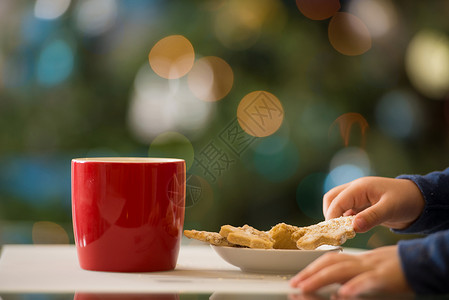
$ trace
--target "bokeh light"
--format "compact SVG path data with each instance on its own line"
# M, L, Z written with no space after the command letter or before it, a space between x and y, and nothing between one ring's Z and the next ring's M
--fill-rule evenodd
M249 134L258 137L263 137L271 135L279 129L284 119L284 112L282 104L276 96L266 91L255 91L246 95L240 102L237 111L238 122L244 131Z
M205 125L212 116L214 109L213 103L198 100L189 90L184 80L166 80L153 73L150 68L146 64L139 69L134 82L134 87L128 109L128 125L133 135L140 141L149 145L154 138L160 134L167 131L174 131L189 134L190 137L201 134L205 129Z
M33 224L32 231L32 239L34 244L69 244L69 238L68 234L64 228L58 224L53 222L44 221L40 221Z
M333 157L330 163L330 171L325 180L322 188L324 193L335 187L365 176L369 176L372 173L370 160L365 150L357 147L346 147L337 152Z
M372 47L371 35L367 27L361 19L352 14L344 12L337 12L332 18L329 24L328 33L329 40L334 49L344 55L353 56L360 55L368 51Z
M149 144L151 140L162 132L176 130L176 101L173 96L177 91L177 87L173 92L170 85L159 77L151 74L146 68L141 68L135 79L134 86L134 91L130 103L128 113L128 123L133 134L141 141Z
M226 47L237 50L247 49L255 44L261 35L263 29L278 32L283 28L285 21L285 14L284 7L280 1L272 0L229 0L217 10L214 25L215 34L220 42Z
M50 20L58 18L66 12L70 4L71 0L37 0L35 4L34 11L34 15L38 18L43 19Z
M337 13L340 9L340 0L296 0L297 7L303 15L310 19L315 20L322 20L327 19L331 17Z
M148 156L152 157L175 158L184 159L186 163L186 169L189 170L193 163L194 159L194 151L193 146L189 139L183 135L177 132L164 132L156 137L152 142L149 149Z
M192 69L188 75L188 85L193 94L198 98L205 101L217 101L225 97L229 93L232 88L234 79L233 71L227 62L218 57L208 56L197 60L194 64Z
M292 177L296 172L299 166L299 152L296 146L289 140L277 135L273 135L262 140L255 149L253 160L254 166L258 173L269 180L275 182L282 182Z
M331 160L330 165L330 170L333 170L337 168L342 165L351 165L355 166L361 170L363 174L363 176L367 176L371 174L371 166L370 159L368 155L364 149L357 147L347 147L340 150L335 154Z
M70 166L60 162L66 162L66 158L52 159L37 157L15 156L5 156L0 162L0 195L9 195L16 199L20 199L24 202L33 205L49 206L57 199L67 199L67 201L62 201L58 204L63 204L66 208L70 208Z
M48 44L42 51L39 57L37 65L37 74L38 82L46 86L53 86L62 82L68 78L74 69L74 54L72 48L63 40L58 39Z
M349 8L349 12L357 16L362 20L369 30L373 38L379 38L384 36L390 33L397 25L398 21L398 17L395 5L391 0L356 0L350 2Z
M410 91L398 90L394 90L384 95L378 102L375 112L377 122L379 127L382 131L390 136L401 139L409 138L418 135L420 132L423 120L422 111L419 105L419 100L415 94Z
M43 41L47 41L49 37L53 34L57 27L57 22L51 22L44 19L36 18L34 14L31 11L21 16L20 31L21 36L26 44L30 45L34 45L40 47L43 43Z
M329 130L329 134L331 133L334 127L338 127L340 135L342 138L345 146L349 145L350 138L354 133L353 129L354 125L358 125L360 130L361 140L361 145L364 146L366 137L366 132L369 127L369 125L365 118L359 113L349 112L351 113L346 113L338 117L331 125Z
M335 187L352 181L362 177L366 175L361 168L355 165L349 164L344 164L332 169L326 178L325 183L324 181L323 191L326 192Z
M177 79L187 74L193 67L195 55L193 46L188 39L181 35L171 35L160 40L154 45L149 53L148 57L150 65L154 72L160 76L167 79Z
M327 174L318 172L319 173L313 173L309 175L302 179L297 188L296 193L296 200L297 204L303 213L309 217L315 219L323 219L322 204L322 198L324 194L323 189L324 183L326 179Z
M443 99L449 91L449 39L447 34L438 31L422 30L415 35L408 46L405 58L406 70L408 76L416 89L428 97L436 99Z
M116 0L85 0L83 1L78 1L76 9L76 21L78 29L87 36L95 37L103 34L109 31L116 23L118 15L118 5Z

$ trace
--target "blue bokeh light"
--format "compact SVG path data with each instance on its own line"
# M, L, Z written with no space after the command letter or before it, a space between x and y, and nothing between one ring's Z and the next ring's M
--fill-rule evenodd
M25 44L30 45L38 46L52 34L54 30L58 28L59 21L49 20L45 20L36 18L32 10L27 13L23 15L21 26L21 34Z
M362 177L366 175L363 170L363 169L358 166L350 164L346 164L333 168L327 176L324 182L323 189L325 193L331 189L337 186L350 182L354 180Z
M56 200L65 200L60 203L66 207L70 207L70 195L71 191L70 178L70 164L66 158L56 159L50 159L31 157L8 157L1 161L0 176L0 193L4 195L9 195L17 198L34 205L42 205L51 203Z
M141 19L148 22L152 22L157 18L163 15L167 4L164 0L123 0L118 3L120 7L120 12L124 12L131 17L131 21L135 21L137 17L137 19Z
M58 39L47 45L42 51L39 57L37 65L37 72L38 82L45 86L53 86L61 83L69 77L74 68L74 54L72 49L65 41Z
M419 111L416 106L417 101L416 96L409 92L403 91L393 91L381 97L376 109L376 119L380 129L385 133L396 138L407 138L415 134L419 127L420 118Z

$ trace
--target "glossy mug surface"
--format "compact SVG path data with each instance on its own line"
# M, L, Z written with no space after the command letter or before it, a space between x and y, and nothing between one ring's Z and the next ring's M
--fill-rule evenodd
M71 163L72 181L72 213L74 233L78 257L81 268L88 270L123 272L145 272L171 270L175 268L181 240L185 208L185 192L186 172L184 160L160 158L118 158L85 158L73 159Z

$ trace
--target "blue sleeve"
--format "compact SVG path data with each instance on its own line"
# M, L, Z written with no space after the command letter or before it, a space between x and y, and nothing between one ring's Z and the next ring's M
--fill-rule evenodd
M412 224L407 228L403 230L394 230L394 232L401 233L418 233L427 234L449 229L449 167L443 171L439 172L433 172L423 176L419 175L403 175L396 177L399 179L408 179L413 181L418 187L422 193L425 201L425 207L420 217Z
M448 282L449 274L449 230L435 233L424 238L420 239L400 241L398 245L399 256L401 261L401 265L407 280L411 288L418 294L445 294L449 293L449 286Z

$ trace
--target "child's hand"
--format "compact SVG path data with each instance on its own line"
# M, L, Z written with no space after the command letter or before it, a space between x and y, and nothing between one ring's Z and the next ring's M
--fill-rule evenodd
M365 232L377 225L382 224L394 229L403 229L407 227L420 216L425 204L423 197L419 189L413 181L405 179L397 179L378 177L364 177L334 188L324 195L323 202L323 212L326 219L334 218L339 216L357 214L353 224L356 232Z
M299 287L305 293L314 291L320 288L333 283L343 283L337 293L342 296L354 296L363 294L376 292L403 293L411 291L404 277L397 250L397 246L388 246L379 248L360 254L353 255L349 254L331 253L322 256L312 263L290 280L291 287Z

